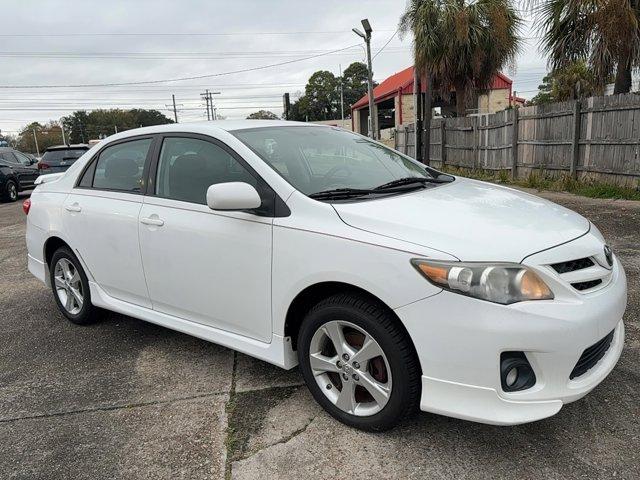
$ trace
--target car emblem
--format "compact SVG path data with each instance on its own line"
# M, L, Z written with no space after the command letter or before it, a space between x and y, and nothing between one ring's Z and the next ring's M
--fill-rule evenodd
M607 245L605 245L604 248L604 254L607 262L610 267L614 266L613 265L613 254L611 248Z

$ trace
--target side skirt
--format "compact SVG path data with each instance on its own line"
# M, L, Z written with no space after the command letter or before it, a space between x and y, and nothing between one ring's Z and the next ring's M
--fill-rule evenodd
M290 369L298 365L297 356L291 347L291 339L274 334L270 343L266 343L220 329L186 320L129 303L111 297L94 282L89 281L92 302L95 306L143 320L239 351L248 355L286 369Z

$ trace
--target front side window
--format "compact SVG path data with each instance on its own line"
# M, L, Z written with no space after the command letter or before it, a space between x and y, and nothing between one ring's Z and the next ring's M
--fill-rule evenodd
M333 189L371 189L395 180L410 177L433 178L425 168L388 148L384 147L358 135L343 130L324 127L290 126L292 127L266 127L232 131L234 135L260 156L267 163L296 188L307 195Z
M206 204L206 194L209 187L214 184L229 182L245 182L257 187L257 179L227 151L214 143L194 138L169 137L164 139L159 160L156 181L156 195L160 197L200 204Z
M143 183L142 179L146 158L153 139L141 139L106 147L100 154L96 165L92 188L138 193L142 190Z

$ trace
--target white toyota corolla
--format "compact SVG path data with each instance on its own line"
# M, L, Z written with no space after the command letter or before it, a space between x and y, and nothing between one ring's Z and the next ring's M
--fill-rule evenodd
M267 121L227 122L149 127L117 134L95 145L65 173L44 176L25 205L29 270L49 286L62 313L73 323L86 324L99 316L100 308L123 313L235 349L287 369L299 365L311 393L328 412L342 422L366 430L384 430L415 409L486 423L510 425L546 418L589 392L612 371L623 349L626 273L596 227L579 214L539 198L512 189L440 173L360 135L327 126Z

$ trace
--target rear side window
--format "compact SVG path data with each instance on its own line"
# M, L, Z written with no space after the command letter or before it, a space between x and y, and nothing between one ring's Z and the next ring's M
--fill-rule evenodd
M136 193L142 191L144 167L152 140L149 138L122 143L105 148L100 154L95 167L92 186L96 189L115 190ZM84 177L80 185L86 183Z
M220 183L229 182L245 182L257 187L257 179L229 153L218 145L202 140L191 138L180 138L170 137L163 140L156 181L156 195L165 198L200 204L206 204L206 193L209 186Z

